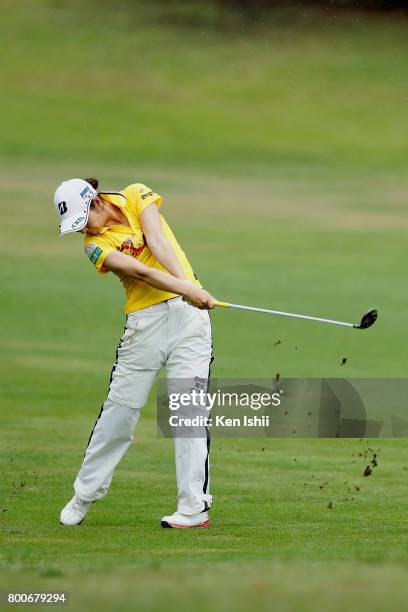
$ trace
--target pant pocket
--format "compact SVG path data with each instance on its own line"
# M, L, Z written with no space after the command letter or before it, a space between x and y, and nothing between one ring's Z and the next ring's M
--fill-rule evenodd
M204 309L200 309L192 305L188 302L183 302L185 310L187 317L187 325L191 325L190 329L192 333L191 335L195 335L206 340L206 341L211 342L212 334L211 327L211 323L208 310Z
M199 314L200 324L200 330L203 337L208 340L211 341L212 337L211 322L210 318L209 313L207 310L203 310L197 309Z
M133 319L128 319L125 329L120 341L118 349L119 351L123 350L127 348L131 345L134 338L138 329L139 319L135 318L131 318Z

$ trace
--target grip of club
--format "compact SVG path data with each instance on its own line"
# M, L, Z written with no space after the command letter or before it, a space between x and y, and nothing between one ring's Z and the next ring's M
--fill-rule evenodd
M215 306L224 307L230 307L230 304L228 303L216 300L215 299L214 304Z

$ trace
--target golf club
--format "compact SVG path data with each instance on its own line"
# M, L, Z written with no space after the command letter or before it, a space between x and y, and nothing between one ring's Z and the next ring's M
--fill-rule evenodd
M274 310L260 308L241 305L218 301L215 301L215 306L230 308L263 313L273 315L284 316L294 318L310 320L330 324L351 327L357 329L366 329L374 324L378 315L377 310L371 309L363 315L359 323L353 323L345 322L323 318Z

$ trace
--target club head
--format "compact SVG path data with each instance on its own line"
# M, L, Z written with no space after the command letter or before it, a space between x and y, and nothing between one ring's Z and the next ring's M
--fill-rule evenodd
M377 319L378 313L376 309L371 309L364 314L359 324L356 324L352 327L359 329L365 329L373 325Z

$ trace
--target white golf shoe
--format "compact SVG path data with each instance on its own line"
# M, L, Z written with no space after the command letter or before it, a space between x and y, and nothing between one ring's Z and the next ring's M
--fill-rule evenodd
M197 514L191 515L186 515L176 512L172 515L162 517L161 522L161 526L164 528L205 528L209 527L210 520L209 522L208 512L202 512Z
M77 525L81 524L84 519L87 512L92 502L83 501L75 495L66 505L62 510L60 516L60 523L64 525Z

